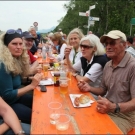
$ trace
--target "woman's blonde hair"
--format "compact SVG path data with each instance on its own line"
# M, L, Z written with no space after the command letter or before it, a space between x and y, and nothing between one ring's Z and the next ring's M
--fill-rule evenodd
M81 29L77 28L75 28L71 31L70 32L67 37L67 44L70 45L69 41L70 39L70 35L73 34L77 34L80 40L82 40L80 39L84 37L84 35Z
M14 75L18 75L20 74L22 76L27 76L29 73L30 64L29 62L29 58L26 47L24 46L26 45L23 45L24 49L23 47L23 51L22 55L17 58L13 57L10 51L6 45L4 45L4 41L5 33L4 33L0 35L0 67L1 69L1 64L3 63L5 67L6 72L8 73L12 73Z
M95 56L98 55L96 56L100 55L104 55L105 53L105 49L101 42L100 41L100 40L97 36L93 34L90 34L85 37L81 39L80 43L81 45L82 41L87 40L89 41L91 46L98 48L97 49L95 52Z

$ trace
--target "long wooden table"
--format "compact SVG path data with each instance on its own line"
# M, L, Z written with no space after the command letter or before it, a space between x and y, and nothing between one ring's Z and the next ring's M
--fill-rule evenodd
M96 100L92 105L92 106L84 108L74 108L70 99L69 94L82 94L79 90L77 86L77 82L75 78L72 76L70 81L69 84L69 91L66 95L65 97L61 95L59 91L59 87L56 87L52 85L50 86L46 86L47 90L47 92L41 92L38 86L35 90L34 88L32 115L31 128L31 134L57 134L56 128L55 126L50 124L49 117L49 112L48 103L52 101L58 101L62 103L62 111L65 113L70 115L71 117L70 127L69 128L67 132L69 134L107 134L105 135L114 134L123 134L122 132L111 119L107 114L102 114L97 112L96 109ZM94 100L90 93L82 93L88 95L89 95L92 100ZM51 74L49 73L48 77L52 78Z

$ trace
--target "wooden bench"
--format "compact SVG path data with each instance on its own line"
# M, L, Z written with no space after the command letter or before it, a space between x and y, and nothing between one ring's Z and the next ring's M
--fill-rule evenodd
M129 131L128 134L128 135L133 134L135 135L135 126L132 131L131 129L130 133Z

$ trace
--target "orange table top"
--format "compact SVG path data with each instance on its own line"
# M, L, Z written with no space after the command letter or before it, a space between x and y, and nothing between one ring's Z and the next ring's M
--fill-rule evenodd
M37 87L38 88L34 89L32 115L31 130L31 134L57 134L56 128L55 126L50 124L49 117L49 112L48 103L52 101L58 101L62 103L62 108L65 113L70 115L71 117L70 127L66 133L71 134L123 134L122 132L111 119L107 114L101 114L96 111L96 100L92 105L92 106L84 108L74 108L70 99L69 94L82 94L79 90L76 84L78 84L77 83L76 79L72 76L70 81L69 82L69 91L66 95L65 97L61 95L59 91L59 87L56 87L52 85L50 86L46 86L47 90L47 92L40 92L40 89ZM92 100L94 100L90 93L82 93L88 95L89 95ZM52 77L49 71L48 76L52 78Z

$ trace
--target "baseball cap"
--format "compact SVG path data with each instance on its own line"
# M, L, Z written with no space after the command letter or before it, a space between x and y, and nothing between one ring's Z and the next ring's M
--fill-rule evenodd
M101 36L100 40L102 44L103 43L104 43L107 37L114 39L117 39L122 38L126 43L127 40L126 35L122 32L118 30L113 30L111 31L106 35Z
M27 39L34 39L34 38L28 31L24 31L26 32L23 32L22 36Z

